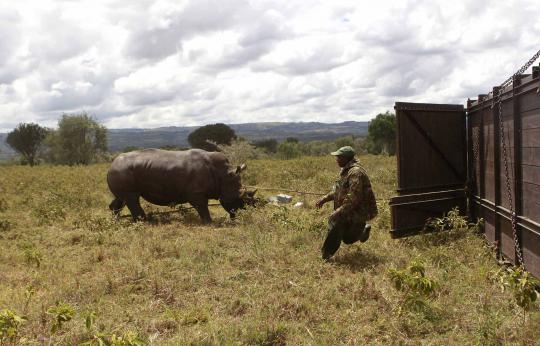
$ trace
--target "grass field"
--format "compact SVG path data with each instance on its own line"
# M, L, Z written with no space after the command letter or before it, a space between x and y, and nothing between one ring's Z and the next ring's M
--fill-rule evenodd
M151 222L132 223L128 217L113 220L107 207L111 199L105 180L108 164L79 167L40 166L32 167L0 166L0 311L7 309L27 319L18 323L4 316L3 322L11 321L13 337L2 336L1 345L75 345L86 341L98 345L100 340L115 345L143 344L164 345L341 345L394 344L398 345L533 344L540 339L540 314L537 307L523 317L510 292L502 292L491 277L498 267L491 249L472 230L460 229L440 234L418 236L403 240L393 240L389 238L390 217L387 201L396 188L394 158L362 156L361 161L370 175L379 203L380 216L373 221L372 238L365 244L344 245L328 264L320 260L320 247L325 235L325 218L330 212L330 202L321 211L313 208L315 197L295 196L295 201L306 201L307 208L269 205L241 212L236 222L230 221L221 207L211 207L214 224L202 225L193 209L182 209L173 213L157 213L171 210L143 203L144 210L154 213ZM246 184L326 193L339 171L332 157L291 160L251 160L242 180ZM414 259L424 262L426 277L437 283L430 297L425 298L419 310L405 304L408 293L397 290L391 282L388 270L406 268ZM260 196L269 196L272 192L260 191Z

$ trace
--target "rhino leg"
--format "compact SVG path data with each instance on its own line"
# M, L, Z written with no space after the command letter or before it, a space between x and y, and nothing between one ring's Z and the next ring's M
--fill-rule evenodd
M113 213L114 216L118 216L121 211L125 205L125 203L124 201L117 198L116 198L110 203L109 208Z
M126 203L134 221L136 221L140 219L144 220L146 219L146 215L140 204L140 196L137 194L129 194L126 199Z
M201 200L203 199L191 202L190 203L197 211L203 223L207 224L212 222L208 207L208 201L207 199Z

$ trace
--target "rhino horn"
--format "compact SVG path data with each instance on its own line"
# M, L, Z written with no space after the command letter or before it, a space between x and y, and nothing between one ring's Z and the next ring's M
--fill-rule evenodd
M237 166L236 172L237 174L243 171L247 168L247 165L245 164L241 164L243 165Z

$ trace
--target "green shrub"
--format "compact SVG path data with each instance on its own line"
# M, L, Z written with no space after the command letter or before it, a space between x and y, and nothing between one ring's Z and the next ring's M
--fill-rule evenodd
M427 305L425 298L429 298L433 296L438 286L437 282L425 276L425 268L423 263L418 260L413 260L406 269L399 270L392 268L388 270L389 276L395 288L404 293L404 298L401 305L413 311L422 311L426 309Z
M19 328L27 319L26 317L18 315L18 314L11 310L5 309L0 312L0 346L6 341L14 341L17 337Z
M50 307L47 311L48 314L52 316L51 333L54 334L62 328L64 324L72 320L73 316L74 318L75 311L69 304L61 302L57 302L54 306Z
M27 245L23 247L23 252L25 259L28 264L32 264L39 268L43 259L43 256L37 248L33 245Z
M300 157L302 154L299 143L295 142L283 142L279 144L277 151L277 156L282 159L288 160Z

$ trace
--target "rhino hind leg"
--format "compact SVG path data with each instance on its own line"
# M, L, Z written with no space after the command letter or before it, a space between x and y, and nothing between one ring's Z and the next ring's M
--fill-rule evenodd
M116 198L110 203L109 208L113 213L114 216L118 216L121 211L125 205L126 204L124 201L117 198Z
M131 194L126 197L126 203L134 221L136 221L140 219L144 220L146 219L146 215L140 204L140 196L137 194Z

